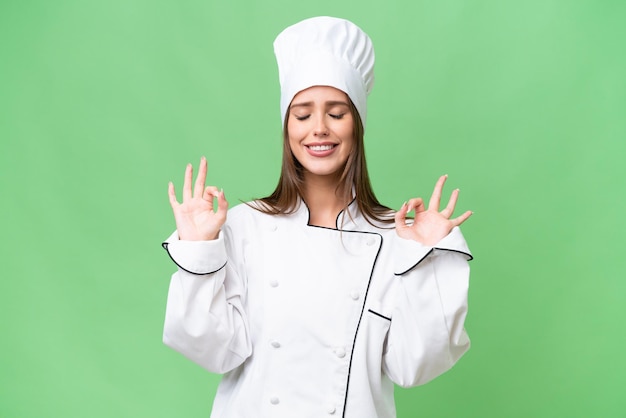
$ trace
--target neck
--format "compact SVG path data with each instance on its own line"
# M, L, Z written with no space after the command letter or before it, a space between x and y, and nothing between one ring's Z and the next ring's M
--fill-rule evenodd
M333 228L337 228L336 221L337 217L341 211L351 202L343 197L345 192L341 187L337 189L337 179L318 176L305 176L304 199L308 206L310 218L308 223L311 225Z

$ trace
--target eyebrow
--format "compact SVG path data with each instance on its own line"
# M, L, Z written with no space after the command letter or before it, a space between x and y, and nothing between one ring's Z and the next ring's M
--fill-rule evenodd
M307 102L297 103L290 105L290 108L299 107L310 107L314 105L315 104L311 101ZM349 107L348 103L344 101L328 101L324 103L327 106L331 106L342 105L347 106Z

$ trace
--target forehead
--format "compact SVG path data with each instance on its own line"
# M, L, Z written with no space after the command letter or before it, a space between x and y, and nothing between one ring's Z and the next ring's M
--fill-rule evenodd
M336 88L329 86L313 86L301 91L295 95L291 104L295 104L303 102L325 102L329 101L334 102L344 102L347 104L349 100L347 94Z

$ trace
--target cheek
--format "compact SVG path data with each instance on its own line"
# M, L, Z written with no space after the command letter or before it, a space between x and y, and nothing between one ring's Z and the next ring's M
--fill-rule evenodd
M296 135L295 137L293 132L288 131L287 133L287 137L286 146L291 153L294 153L294 151L297 153L299 149L299 145L300 141L299 141L297 136Z
M345 142L349 142L353 147L354 139L354 134L353 125L351 121L350 123L343 126L342 127L341 132L341 136L344 140Z
M292 138L290 136L287 142L289 150L293 153L294 151L298 149L297 145L297 141L296 141Z
M300 124L288 122L287 127L287 134L290 143L295 142L302 138L302 137L306 135L306 133L304 129L303 128L302 124Z

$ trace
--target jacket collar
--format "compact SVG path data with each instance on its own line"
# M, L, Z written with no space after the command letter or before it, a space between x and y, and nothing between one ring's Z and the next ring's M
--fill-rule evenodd
M335 229L347 231L359 231L368 229L369 224L359 210L356 201L355 197L348 206L338 214L335 225ZM305 201L300 198L297 204L297 208L293 215L297 221L309 225L310 223L310 214L309 209Z

